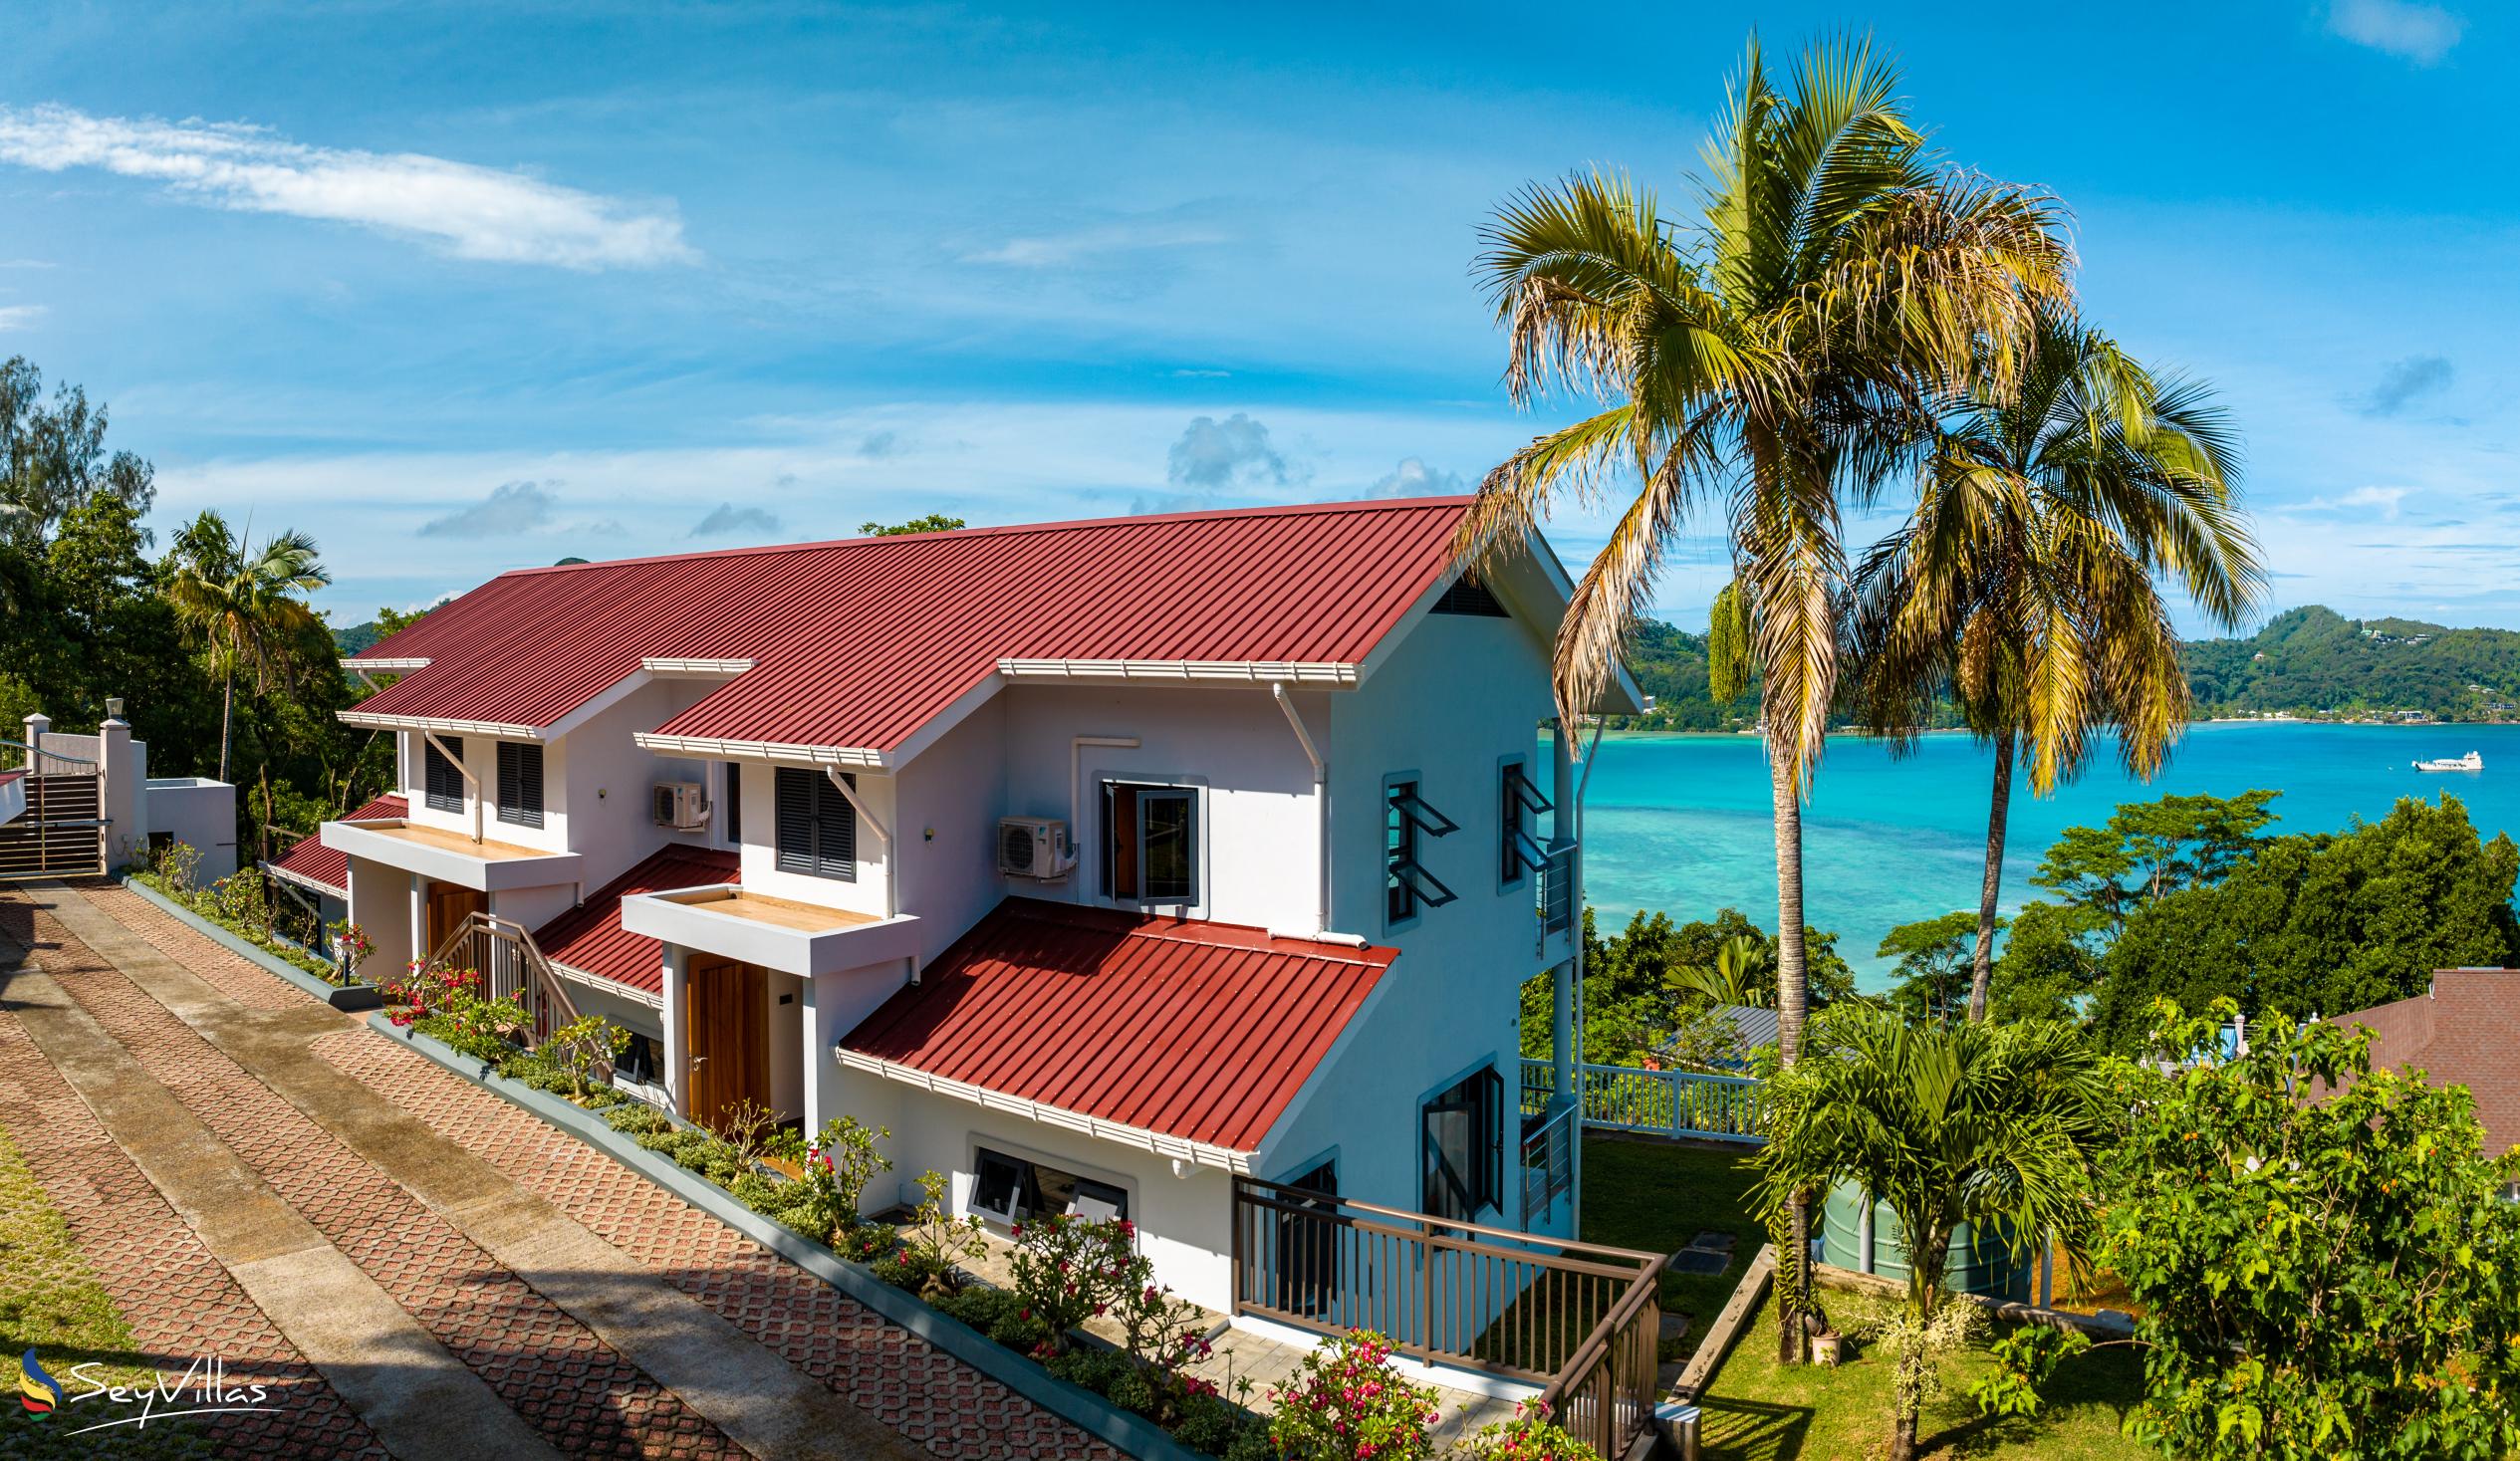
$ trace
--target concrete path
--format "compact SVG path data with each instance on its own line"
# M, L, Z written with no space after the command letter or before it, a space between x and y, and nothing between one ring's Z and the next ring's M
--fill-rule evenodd
M311 1362L339 1435L404 1458L595 1453L678 1457L1110 1457L1108 1449L849 1302L641 1178L312 999L117 886L47 884L0 890L0 1051L32 1048L43 1071L0 1074L0 1122L31 1152L97 1127L180 1219L201 1265L277 1326L275 1360ZM125 1310L147 1309L145 1276L106 1269L155 1260L91 1245L93 1216L75 1176L30 1161ZM313 1444L265 1441L250 1450L308 1454ZM133 1328L213 1338L147 1317Z

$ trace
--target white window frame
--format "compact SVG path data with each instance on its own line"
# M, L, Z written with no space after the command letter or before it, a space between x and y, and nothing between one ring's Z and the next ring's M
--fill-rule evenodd
M1126 1216L1143 1227L1142 1194L1136 1180L1106 1169L972 1130L966 1134L966 1158L971 1182L962 1204L964 1215L975 1216L1004 1229L1017 1222L1031 1220L1041 1214L1027 1213L1017 1216L979 1205L980 1179L980 1155L983 1150L1032 1165L1052 1167L1071 1176L1120 1190L1126 1197Z
M1103 906L1134 911L1167 912L1184 918L1205 918L1210 901L1212 854L1211 789L1204 778L1158 772L1097 770L1092 778L1093 800L1087 814L1094 819L1091 842L1079 851L1091 859L1091 901ZM1112 892L1104 864L1110 842L1111 787L1116 784L1189 796L1191 819L1191 894L1187 900L1176 898L1121 897ZM1144 863L1142 816L1135 831L1141 874Z

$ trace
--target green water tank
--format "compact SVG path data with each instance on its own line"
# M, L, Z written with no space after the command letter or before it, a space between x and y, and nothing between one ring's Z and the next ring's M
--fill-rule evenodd
M1905 1283L1909 1275L1907 1252L1898 1222L1887 1204L1874 1203L1870 1253L1866 1253L1862 1192L1853 1184L1844 1184L1830 1191L1824 1205L1822 1256L1830 1264ZM2011 1257L2002 1234L1992 1229L1980 1235L1964 1222L1953 1233L1946 1257L1945 1288L2024 1304L2033 1301L2033 1258L2028 1252L2018 1262Z

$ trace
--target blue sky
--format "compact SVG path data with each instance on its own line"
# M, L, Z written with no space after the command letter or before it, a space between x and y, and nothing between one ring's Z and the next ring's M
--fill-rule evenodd
M422 603L516 565L850 534L860 522L945 510L979 523L1464 488L1535 428L1502 398L1499 342L1467 270L1481 219L1524 181L1600 163L1686 196L1701 137L1754 19L1771 48L1860 28L1902 57L1914 110L1959 161L2058 191L2075 211L2086 307L2143 358L2212 378L2241 424L2277 602L2520 626L2520 592L2498 568L2520 519L2510 365L2520 232L2500 102L2520 20L2498 7L2317 0L2313 3L2095 8L1588 5L1556 26L1525 8L1060 7L1044 12L727 4L13 6L0 74L0 345L112 403L116 438L158 464L161 527L203 505L316 534L340 582L320 600L344 621ZM1659 601L1692 627L1718 582L1709 534L1668 574ZM1570 516L1551 533L1571 562L1591 556L1602 524Z

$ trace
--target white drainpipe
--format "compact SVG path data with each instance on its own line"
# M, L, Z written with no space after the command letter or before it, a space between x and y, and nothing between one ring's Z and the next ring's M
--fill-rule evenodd
M887 917L897 917L899 913L898 864L892 837L882 823L874 817L837 767L826 766L826 773L830 781L852 807L861 821L873 832L883 850L885 868Z
M461 756L454 753L438 738L435 732L423 729L421 733L425 741L436 748L440 755L449 762L463 779L467 787L472 819L471 841L477 845L483 843L482 800L477 779L469 770Z
M1332 888L1332 827L1330 815L1327 766L1288 694L1285 681L1272 681L1272 695L1297 737L1311 765L1318 818L1318 860L1319 868L1314 929L1316 936L1327 933L1330 927Z
M1081 864L1083 844L1081 770L1082 749L1089 746L1119 749L1138 749L1142 742L1137 736L1080 735L1072 738L1071 761L1071 812L1069 824L1072 851ZM1080 872L1071 883L1072 900L1081 901L1084 879Z

